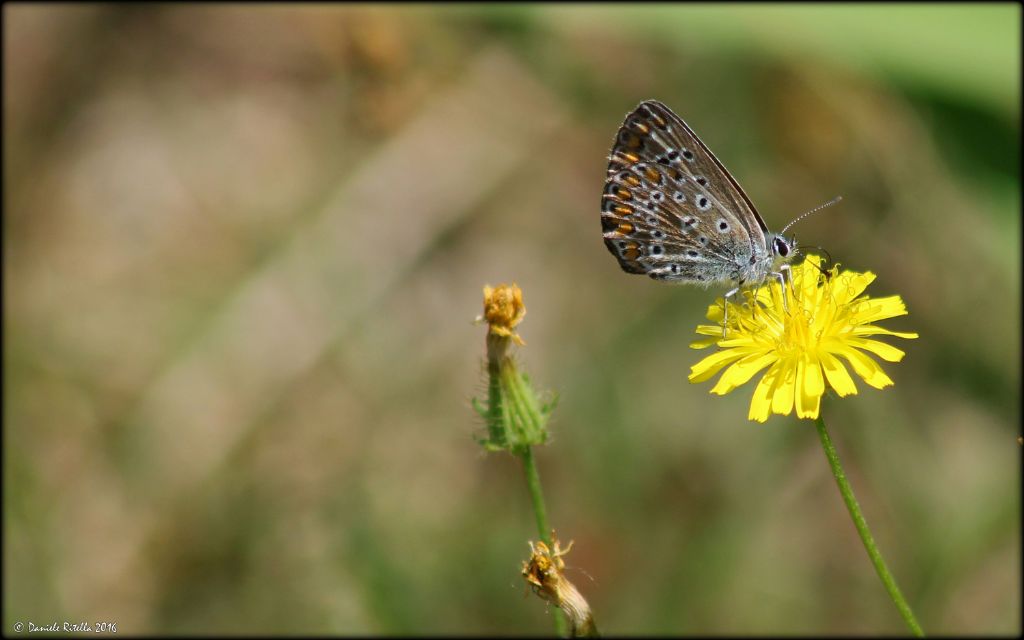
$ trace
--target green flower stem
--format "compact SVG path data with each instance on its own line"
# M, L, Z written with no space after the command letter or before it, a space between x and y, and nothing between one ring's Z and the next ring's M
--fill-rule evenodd
M488 388L488 406L485 416L489 433L489 445L494 448L506 449L521 458L532 503L539 537L550 549L554 548L547 516L540 479L531 444L542 442L545 438L543 427L545 420L532 392L507 353L510 341L507 337L489 334L487 338ZM559 637L567 637L569 633L568 621L562 609L556 608L553 613L556 632Z
M533 504L535 517L539 536L549 547L553 548L550 532L538 469L533 455L532 448L527 447L521 456L528 486Z
M538 469L533 454L532 447L526 447L524 451L520 454L533 506L539 537L550 549L554 549L553 541L551 537L551 530L549 526L546 511ZM568 623L562 610L555 608L554 615L556 631L559 637L566 637L568 633Z
M874 541L854 494L841 466L836 450L827 432L825 423L820 415L816 420L817 429L824 450L841 494L861 539L878 575L899 612L915 636L923 637L924 633L898 587Z

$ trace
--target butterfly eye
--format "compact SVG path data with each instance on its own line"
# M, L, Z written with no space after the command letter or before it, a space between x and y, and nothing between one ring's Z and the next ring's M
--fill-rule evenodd
M784 258L788 256L790 252L790 248L786 240L780 237L776 237L773 241L773 249L775 253L779 256Z

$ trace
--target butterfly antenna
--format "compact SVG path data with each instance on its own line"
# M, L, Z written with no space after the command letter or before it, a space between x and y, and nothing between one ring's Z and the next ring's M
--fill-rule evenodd
M839 202L842 200L842 196L836 196L835 198L804 213L793 220L782 229L783 230L778 233L783 234L792 226L797 222L805 218L810 215Z
M825 264L830 266L834 264L833 259L831 255L827 250L822 247L818 246L817 249L825 255L826 260Z

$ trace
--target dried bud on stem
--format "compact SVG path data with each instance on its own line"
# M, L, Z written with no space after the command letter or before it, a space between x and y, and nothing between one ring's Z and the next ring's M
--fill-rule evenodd
M588 603L564 574L565 563L562 559L572 547L572 541L563 550L553 530L551 536L553 550L542 541L534 542L530 541L531 555L529 560L523 564L522 574L537 596L552 603L566 613L571 625L571 636L576 637L596 637L598 633Z

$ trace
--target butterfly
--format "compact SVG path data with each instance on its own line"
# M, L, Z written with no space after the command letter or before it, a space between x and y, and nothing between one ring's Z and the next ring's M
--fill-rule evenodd
M629 113L619 128L610 153L601 211L604 242L626 273L645 274L656 280L704 285L733 283L725 297L726 301L745 286L761 285L770 276L784 283L784 272L797 253L796 240L779 233L770 233L758 211L733 176L685 122L663 103L648 99Z

